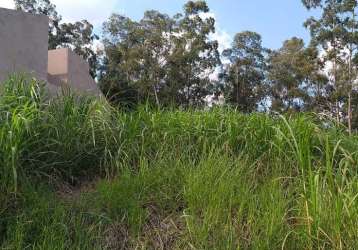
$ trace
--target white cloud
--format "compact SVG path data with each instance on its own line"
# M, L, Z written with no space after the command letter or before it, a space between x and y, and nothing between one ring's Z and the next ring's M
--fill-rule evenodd
M219 52L221 53L226 49L227 49L231 46L232 40L232 38L229 33L228 34L225 30L221 29L217 26L216 28L216 32L215 33L211 35L211 39L216 40L218 41L219 45Z
M218 49L220 54L221 55L224 50L230 48L233 40L230 34L223 29L221 28L220 24L217 19L215 13L211 12L207 13L205 13L200 15L201 18L214 18L216 22L215 25L215 33L214 33L210 35L210 39L218 41L219 47ZM209 76L210 81L218 81L219 79L219 75L221 72L221 67L216 67L213 71L209 72L204 72L204 74ZM221 59L223 64L227 64L231 62L222 57Z
M12 9L14 8L14 4L13 0L0 0L0 7L5 8Z
M117 1L115 0L72 0L52 0L51 2L55 4L57 8L58 13L63 17L63 22L72 22L81 20L86 19L90 22L96 26L100 26L113 12ZM9 8L14 8L13 0L0 0L0 7Z
M216 29L215 33L210 35L210 39L215 40L217 40L219 44L219 52L221 53L226 49L230 47L232 42L232 38L228 32L221 28L220 24L217 19L215 13L211 12L207 12L209 13L200 13L200 17L203 19L207 18L211 18L215 19L216 23L215 24L215 29Z
M216 19L216 17L215 13L211 12L205 12L207 13L202 12L200 13L199 14L200 18L203 19L212 18Z
M52 2L56 5L58 12L63 16L63 21L67 22L71 22L86 19L96 26L100 25L111 15L115 8L116 2L119 2L115 0L74 0L53 0Z

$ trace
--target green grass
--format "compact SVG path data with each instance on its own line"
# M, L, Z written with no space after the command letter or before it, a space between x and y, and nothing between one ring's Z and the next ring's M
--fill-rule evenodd
M13 76L1 85L0 96L0 249L354 249L358 248L358 135L348 136L344 127L338 127L332 122L312 114L298 114L290 117L272 116L261 114L242 115L234 110L222 108L209 111L189 110L156 110L143 105L133 112L120 111L111 107L103 100L69 94L50 100L39 83L23 76Z

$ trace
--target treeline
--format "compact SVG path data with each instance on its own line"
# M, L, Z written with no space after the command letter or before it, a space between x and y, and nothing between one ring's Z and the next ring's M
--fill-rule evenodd
M312 111L325 114L347 124L350 132L358 126L358 117L355 112L358 106L358 92L356 87L358 59L358 22L356 17L358 5L356 0L302 0L303 6L309 9L320 9L321 16L302 21L311 33L311 41L307 46L302 39L295 37L284 42L281 48L273 50L264 47L260 35L254 32L246 31L236 34L231 47L220 53L218 42L212 39L212 35L215 31L215 20L210 13L209 7L205 1L189 1L185 4L182 12L172 16L152 10L145 12L142 20L136 21L122 15L114 14L103 24L102 49L95 52L93 44L99 37L94 34L92 25L87 21L66 24L62 23L54 5L48 0L15 0L17 8L29 12L47 14L50 18L50 48L71 47L90 62L92 75L97 77L99 85L112 103L131 108L142 102L148 102L158 106L204 106L206 96L212 95L216 99L223 95L227 104L237 107L239 111L246 113L258 111L287 112Z

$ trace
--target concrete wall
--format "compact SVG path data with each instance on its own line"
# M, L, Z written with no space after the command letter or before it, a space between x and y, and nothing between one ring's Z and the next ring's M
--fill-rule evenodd
M0 8L0 82L6 79L9 74L17 72L30 73L38 79L48 81L48 87L51 93L58 93L62 87L68 87L75 91L91 94L102 95L96 83L89 74L89 67L88 63L69 49L61 49L48 51L48 28L49 22L48 17L41 15L35 15L13 10Z
M74 91L91 94L100 95L100 91L96 83L89 73L89 67L88 63L79 56L74 53L71 49L63 48L65 49L50 50L48 53L48 81L50 84L50 92L59 92L61 89L61 87L68 87Z
M0 82L4 80L10 73L19 72L30 73L39 79L43 80L47 80L47 68L48 34L48 17L41 15L35 15L29 14L19 11L11 10L0 8Z
M68 59L67 61L68 54L68 50L64 49L59 49L57 50L52 50L48 51L48 75L47 79L49 83L48 86L50 93L55 94L56 94L61 91L61 88L67 85L68 79Z
M71 50L68 50L69 79L68 80L70 85L74 88L78 90L83 91L88 93L99 94L101 93L96 83L92 77L89 72L89 66L88 62L76 54Z

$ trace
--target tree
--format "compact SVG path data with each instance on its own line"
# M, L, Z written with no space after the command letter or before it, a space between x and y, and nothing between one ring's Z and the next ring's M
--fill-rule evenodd
M159 106L172 104L183 105L195 104L202 102L206 92L205 86L208 82L209 71L213 69L219 62L219 58L216 41L209 41L209 34L214 31L214 18L204 16L209 10L205 2L201 1L194 2L190 1L185 5L185 13L176 15L172 17L155 11L147 11L142 19L137 22L118 14L112 15L104 25L104 40L106 63L101 72L101 85L104 91L112 95L111 99L119 99L126 100L127 96L123 88L135 90L136 94L136 102L149 101ZM119 88L123 90L120 95L114 92Z
M341 12L344 17L344 20L343 24L345 37L343 41L343 45L345 49L342 54L343 54L343 61L345 66L346 64L345 84L343 84L343 93L346 98L345 105L347 120L349 133L352 134L353 122L353 102L352 104L355 89L354 87L354 83L357 78L358 74L357 70L358 46L358 22L356 18L356 13L358 5L357 1L353 0L343 0L342 3Z
M49 1L51 0L14 0L16 9L30 13L47 15L49 18L49 49L66 48L72 48L75 52L86 60L87 60L90 66L90 72L93 77L95 77L97 73L98 63L97 55L93 48L93 42L98 39L98 36L93 33L93 25L86 20L80 21L73 23L61 23L62 18L56 10L56 6Z
M229 97L229 101L238 107L241 112L251 112L257 110L258 105L265 98L265 70L266 66L264 54L266 50L263 48L261 36L254 32L247 31L236 34L231 48L224 51L222 55L230 61L230 65L226 69L225 75L226 81L230 85Z
M165 89L167 86L167 59L171 49L170 41L167 37L171 30L173 25L173 20L168 15L160 13L156 11L146 11L143 18L140 22L140 26L143 27L145 40L141 48L143 60L142 67L142 76L139 85L140 88L148 88L147 93L153 90L156 106L161 106L160 99L162 99L165 103Z
M110 20L104 24L104 32L106 35L104 42L106 54L107 66L104 70L104 81L109 81L113 74L109 76L105 71L122 73L125 78L122 82L128 88L136 89L137 95L137 103L141 100L147 100L155 102L159 107L161 103L160 99L166 84L166 67L167 57L170 48L168 39L166 35L170 31L172 22L168 16L155 11L147 11L141 21L135 22L123 16L115 14L111 16Z
M295 37L284 42L283 47L278 50L271 53L269 57L269 71L268 76L271 83L271 93L272 109L276 111L285 112L290 111L307 110L315 100L319 100L323 95L323 85L325 82L325 78L319 71L320 67L317 58L318 53L316 49L311 47L306 48L302 39L296 38Z
M137 48L142 42L139 24L126 17L114 13L103 25L103 30L104 36L103 40L104 48L104 56L103 63L100 68L99 83L102 90L111 103L127 107L131 107L137 104L141 98L136 84L136 80L139 79L139 73L140 68L138 62L141 55Z
M176 26L171 35L172 51L168 58L169 77L170 89L172 92L172 97L176 97L176 102L186 106L191 105L200 105L203 101L203 97L208 94L207 87L210 83L209 76L216 66L220 64L220 56L218 50L218 41L209 40L209 35L215 31L215 19L208 14L210 10L205 1L188 1L184 7L184 15L177 14L176 19Z
M335 102L335 114L338 122L341 120L341 116L347 117L348 128L350 133L352 132L352 97L354 89L353 84L357 75L354 60L357 56L357 51L358 37L357 32L358 24L356 17L357 1L353 0L303 0L303 4L309 9L314 8L318 8L322 9L322 15L319 19L311 18L306 21L305 25L311 30L312 42L315 46L320 47L325 51L325 60L333 63L333 65L330 71L332 91L332 98Z
M333 104L331 110L336 115L338 122L340 118L339 92L337 88L337 84L339 81L338 76L338 72L340 52L342 49L342 41L344 37L343 32L343 20L339 17L340 1L334 0L303 0L303 4L309 9L316 8L320 8L323 10L321 18L317 19L312 17L305 22L305 26L310 30L312 39L311 45L325 50L324 60L332 62L332 69L330 70L331 88L335 91L332 91L335 104L333 110Z

